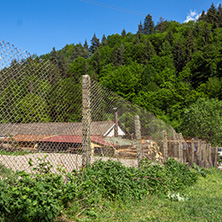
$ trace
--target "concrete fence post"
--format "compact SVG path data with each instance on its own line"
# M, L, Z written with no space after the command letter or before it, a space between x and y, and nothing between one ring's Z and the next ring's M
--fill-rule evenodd
M92 149L91 151L90 136L90 132L91 118L90 99L90 89L91 85L90 76L88 75L83 75L82 78L82 145L83 149L82 158L82 166L85 167L91 163L91 155Z
M182 138L182 133L179 133L179 141L178 154L178 158L180 163L183 163L183 145L182 140L183 136Z
M167 136L167 132L165 131L163 131L163 162L166 162L168 155L168 149Z
M140 119L139 115L135 115L134 118L135 129L136 139L136 145L137 153L138 165L139 167L141 165L142 157L143 159L142 155L142 151L141 136L141 128Z

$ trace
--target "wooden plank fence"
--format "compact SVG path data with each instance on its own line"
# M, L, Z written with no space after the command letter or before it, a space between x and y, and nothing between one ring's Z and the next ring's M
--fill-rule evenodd
M192 167L194 163L199 166L204 168L217 167L217 148L212 146L210 143L205 140L197 138L183 138L181 132L178 137L177 141L167 138L166 132L164 132L163 141L162 140L163 145L162 145L164 160L166 160L166 157L172 157L176 159L181 163L188 163ZM173 147L173 152L171 151L170 153L170 147ZM175 147L178 147L178 151L175 151ZM178 146L175 146L175 144L178 144Z

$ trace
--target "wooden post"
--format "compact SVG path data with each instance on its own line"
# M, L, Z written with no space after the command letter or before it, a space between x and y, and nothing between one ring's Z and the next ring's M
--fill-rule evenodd
M194 151L195 147L194 144L195 140L193 137L191 140L191 157L190 164L192 168L194 161Z
M206 148L207 150L206 144L207 146L206 142L203 142L202 144L203 158L202 165L205 169L207 166L207 155Z
M168 151L167 136L167 132L165 131L163 131L163 162L166 162L168 155Z
M113 108L114 110L114 124L115 122L114 131L114 136L117 137L118 137L118 117L117 108Z
M178 142L174 133L173 134L174 145L173 152L175 154L173 154L175 158L178 158Z
M208 153L209 159L208 157L209 168L213 167L212 166L212 147L210 143L209 142Z
M85 167L91 163L91 155L92 149L91 151L90 136L90 132L91 118L90 99L90 88L91 84L90 77L89 75L83 75L82 78L82 145L83 149L82 158L82 167Z
M198 139L198 148L197 153L198 151L197 155L198 163L197 162L198 166L202 167L201 166L202 160L202 154L201 156L202 151L201 146L202 148L201 143L202 143L200 139Z
M214 167L217 168L218 167L217 163L218 153L218 147L215 147L214 150L215 154L214 152Z
M139 115L135 115L134 118L135 129L136 139L136 143L137 155L138 163L138 167L140 167L142 159L142 151L141 136L141 127Z
M178 154L179 162L182 163L183 163L183 147L182 140L183 136L182 138L182 133L179 133L179 141Z

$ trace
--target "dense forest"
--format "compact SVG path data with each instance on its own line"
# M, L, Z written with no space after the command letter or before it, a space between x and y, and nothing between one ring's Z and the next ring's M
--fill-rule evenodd
M121 34L115 34L107 36L103 35L101 40L94 34L90 42L66 45L63 49L56 51L54 47L51 52L38 58L49 60L56 66L59 73L60 82L58 83L60 88L66 88L65 84L70 84L70 80L78 80L81 76L86 73L106 87L122 96L126 99L146 109L174 127L177 132L181 132L186 136L193 136L206 137L219 142L222 137L222 20L222 8L221 3L217 8L212 4L207 12L203 12L197 21L191 21L187 23L181 23L174 21L166 21L162 17L156 25L149 14L145 17L144 21L139 23L137 33L132 33L128 32L123 28ZM68 117L62 121L68 121L72 120ZM58 98L54 98L55 102Z

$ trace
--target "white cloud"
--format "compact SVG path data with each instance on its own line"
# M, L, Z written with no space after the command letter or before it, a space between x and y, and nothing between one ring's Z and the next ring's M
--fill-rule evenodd
M199 14L197 14L196 10L192 11L191 9L189 13L187 16L185 21L184 22L186 23L190 21L195 21L200 17L201 13Z

